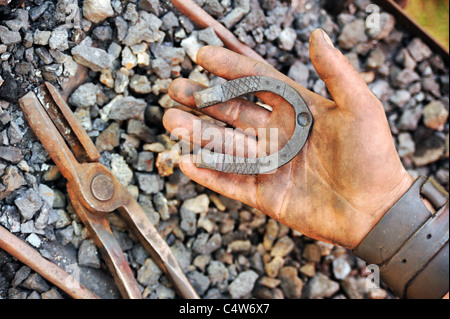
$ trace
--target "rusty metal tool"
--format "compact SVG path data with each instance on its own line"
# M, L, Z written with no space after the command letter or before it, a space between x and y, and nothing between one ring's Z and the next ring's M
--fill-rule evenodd
M195 299L199 298L167 244L159 234L147 217L144 211L114 175L104 166L98 162L100 155L90 138L78 122L56 88L49 83L45 83L34 92L29 92L18 101L33 131L44 147L67 181L67 191L72 204L80 218L89 231L100 250L110 270L121 293L124 298L142 298L138 285L122 251L110 227L107 214L117 210L137 236L142 244L149 252L152 258L170 278L179 294L185 298Z
M226 47L233 51L262 62L269 63L255 51L245 44L240 41L234 34L221 23L215 19L192 0L170 0L173 6L192 21L197 27L202 28L212 27L217 35L222 41Z
M38 273L44 278L65 292L74 299L98 299L101 298L83 286L71 275L50 261L49 261L42 257L40 253L23 241L1 226L0 227L0 249L2 249Z
M202 148L198 153L199 159L198 167L212 169L218 171L229 173L244 174L261 174L270 172L290 162L300 151L306 142L313 124L313 117L307 105L301 96L299 92L284 82L273 78L260 76L251 76L232 80L198 92L193 93L197 107L201 109L239 97L249 93L264 92L270 92L278 95L286 100L293 108L295 112L295 127L294 132L290 139L282 149L275 153L263 157L253 158L238 157L226 154L216 153Z

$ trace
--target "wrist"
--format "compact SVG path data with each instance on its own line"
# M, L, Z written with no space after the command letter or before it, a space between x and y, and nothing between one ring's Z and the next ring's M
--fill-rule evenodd
M353 247L349 247L352 249L359 245L361 241L365 238L370 231L383 217L400 199L405 194L406 194L413 184L414 180L405 170L400 180L393 188L379 196L382 199L379 203L377 207L371 209L369 213L363 215L367 217L358 228Z
M368 263L377 265L380 269L381 278L399 297L418 298L441 298L448 290L448 194L433 179L420 176L411 187L380 220L354 250L354 254ZM433 209L428 209L425 203L429 204Z

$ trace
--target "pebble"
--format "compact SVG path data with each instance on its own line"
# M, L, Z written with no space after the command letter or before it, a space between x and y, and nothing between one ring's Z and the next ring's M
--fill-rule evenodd
M35 213L41 208L42 204L42 200L37 191L32 188L30 188L22 195L16 198L14 202L18 209L21 215L25 221L32 219Z
M26 239L27 242L31 245L36 248L39 248L41 245L41 240L35 233L31 233Z
M297 38L297 34L295 30L291 28L288 27L283 29L280 33L278 37L280 44L281 49L285 50L286 51L291 51L294 47L295 42Z
M33 273L23 282L22 282L21 286L28 289L37 291L37 292L41 293L46 291L50 289L50 287L44 279L37 273Z
M139 11L139 17L137 22L129 27L127 34L122 42L124 45L131 46L140 43L144 41L148 43L156 42L163 38L165 34L158 29L162 26L162 21L155 15L151 13L144 11Z
M322 256L320 247L315 244L307 244L304 248L302 256L308 261L316 263L319 263L321 259L321 255Z
M382 67L384 65L386 58L385 54L384 53L381 49L377 48L371 51L367 60L367 66L374 69L378 69Z
M401 108L402 107L408 102L409 102L411 98L411 94L406 90L398 90L391 96L392 97L388 100L397 106Z
M144 286L152 286L156 284L162 274L162 272L158 265L150 258L147 258L142 266L138 269L137 274L137 281Z
M79 45L74 47L71 51L74 60L78 63L88 67L93 71L99 72L105 69L111 69L113 61L113 57L108 54L105 50L99 48L89 47L85 45Z
M281 269L279 273L280 285L285 297L291 299L298 299L302 296L303 282L298 276L298 272L296 268L292 266L286 266Z
M429 47L419 38L414 38L407 46L407 48L410 54L416 62L420 62L430 57L433 53Z
M438 160L443 156L445 151L444 146L444 141L439 137L433 134L431 137L422 142L416 146L416 151L412 158L413 162L417 167L421 167L429 164L434 162Z
M217 35L212 27L208 27L206 28L198 31L198 40L202 41L209 45L216 46L224 46L223 42L222 41Z
M200 48L204 46L203 43L198 40L197 33L193 32L190 36L185 39L182 40L180 46L184 49L186 53L193 62L196 63L197 59L197 54L200 49Z
M169 78L171 75L171 68L169 64L164 59L160 58L157 58L151 61L151 65L152 69L158 77L158 78L163 79Z
M270 261L265 264L264 267L266 274L270 277L277 277L280 269L284 266L285 262L284 258L277 256Z
M81 85L69 96L68 102L72 105L76 107L90 107L96 104L97 100L97 93L100 89L94 83L90 82Z
M243 253L248 254L252 249L252 245L250 241L248 240L235 240L231 242L230 242L227 247L227 252L239 253Z
M85 266L98 269L101 266L100 259L97 248L95 244L92 240L83 240L78 250L78 264L81 266Z
M352 269L350 265L347 261L345 257L341 256L336 258L335 258L332 263L334 277L337 279L342 280L346 278L350 273Z
M138 173L134 174L136 175L139 187L145 194L155 194L162 190L164 186L163 180L156 174Z
M16 15L16 19L10 20L5 21L5 25L10 29L13 31L18 31L22 30L24 31L28 29L29 27L29 17L28 10L22 9L16 9L14 13Z
M315 276L316 271L315 270L315 263L313 262L308 262L300 268L299 271L306 276L311 278Z
M443 131L447 122L448 117L449 113L448 111L442 102L437 100L434 100L427 104L423 109L423 120L426 127L439 131Z
M220 248L222 244L222 238L220 234L216 233L210 236L208 233L201 233L195 240L192 246L192 250L200 254L210 254ZM195 220L196 215L189 211L185 211L181 210L182 218L183 219L183 215L189 212L192 214L193 219ZM183 220L180 225L183 230ZM196 222L194 221L194 226Z
M150 82L146 76L136 74L131 78L129 86L135 93L142 94L147 94L151 92L152 91L152 87Z
M227 282L229 278L229 273L227 268L224 263L221 262L216 260L212 260L207 267L207 272L211 282L211 285L217 287L222 291L226 286Z
M402 114L398 123L397 127L401 130L408 130L412 131L416 129L421 118L423 113L423 111L422 107L418 106L414 107L405 109Z
M294 244L293 240L288 236L284 236L280 238L279 238L275 244L272 248L270 253L273 257L277 256L280 257L284 257L286 256L293 251L295 245Z
M121 51L121 55L122 57L121 62L122 66L128 70L130 70L137 66L137 58L135 54L133 54L132 50L127 46Z
M208 196L205 194L201 194L201 195L185 200L182 205L180 209L181 210L186 210L191 211L198 214L206 214L208 211L210 202Z
M53 287L47 291L41 294L41 298L44 299L64 299L60 293L59 293L57 289Z
M331 297L336 293L337 293L340 288L338 283L330 279L324 274L319 272L312 279L308 281L306 292L307 292L307 298L314 299L327 298Z
M134 97L130 96L125 97L121 96L116 97L118 98L113 99L108 107L110 108L109 119L118 120L125 120L138 117L142 114L147 104L143 99L138 99Z
M129 84L129 80L130 72L127 68L122 67L116 71L115 74L114 91L119 94L124 93L127 88Z
M254 285L258 277L257 273L251 270L247 270L242 272L232 281L228 287L228 291L232 299L246 298L250 294L254 287Z
M11 45L19 43L22 41L22 37L18 31L12 31L7 28L8 27L2 26L0 24L0 39L3 44L8 46Z
M53 5L51 1L45 1L45 2L39 5L34 7L29 10L29 18L33 21L34 21L41 17L48 9L50 7Z
M2 214L0 217L0 222L3 226L9 230L14 233L19 232L21 229L21 218L19 213L16 207L7 205L2 208Z
M118 123L116 122L112 122L106 129L100 133L98 137L96 138L95 145L100 153L104 152L105 151L112 151L115 147L119 146L120 140L120 127Z
M136 170L145 172L149 172L153 171L154 161L154 156L152 152L151 152L144 151L139 153L137 162L133 166Z
M119 180L122 185L126 187L131 181L133 177L133 173L124 159L121 155L115 153L111 155L111 173Z
M366 282L367 278L359 277L352 277L350 276L341 282L341 286L345 293L348 297L350 299L363 299L368 293L366 286Z
M151 129L141 121L132 119L128 120L127 128L127 132L128 134L137 138L147 143L151 143L155 141L155 138L153 133ZM142 105L142 109L145 108L145 105Z
M309 75L309 68L304 64L301 61L297 60L290 67L287 75L296 82L304 87L307 87L308 83Z
M210 279L205 275L197 271L192 271L187 274L187 277L189 281L192 285L195 290L199 295L203 295L206 292L210 285Z
M413 70L416 68L417 64L417 63L411 56L409 52L406 48L403 48L397 55L395 59L397 63L401 64L402 65L406 68Z
M393 30L395 26L395 18L390 14L385 12L381 12L378 17L379 17L379 23L380 23L379 27L376 27L366 28L366 32L368 36L372 39L377 40L382 40L388 37Z
M169 31L179 26L180 25L177 17L172 11L168 11L161 19L162 23L161 29L164 31Z
M62 30L53 30L50 37L48 42L50 49L55 50L63 51L68 49L69 48L68 39L68 34L66 30Z
M15 145L19 144L22 140L24 134L23 134L18 125L16 122L11 122L10 125L7 130L7 133L9 141L10 144Z
M114 12L110 0L83 0L83 16L90 21L94 23L99 23L109 17L113 16Z
M409 133L407 132L403 132L398 135L397 140L398 138L398 153L401 158L405 156L409 156L415 153L415 144L413 139Z
M72 221L72 220L69 215L65 210L61 209L53 209L49 217L50 218L49 223L54 225L55 229L59 229L64 228L70 225Z
M401 88L405 88L412 83L416 81L420 80L420 76L417 73L410 69L404 69L397 72L394 72L392 76L392 84L396 87Z
M18 269L11 284L12 287L15 287L19 285L30 275L31 271L31 269L27 266L24 265Z
M36 30L33 35L33 38L34 44L39 45L45 46L48 45L49 40L52 33L51 31L43 30L45 31Z
M107 41L112 39L113 30L112 29L110 26L97 26L93 31L93 37L101 41Z
M51 64L53 61L53 59L48 51L48 50L43 47L39 47L37 48L36 48L35 52L39 57L45 64ZM17 73L17 70L16 71Z
M367 42L368 38L365 32L365 21L361 19L357 19L345 25L344 26L338 38L339 46L344 49L351 49L360 43Z
M12 192L16 190L24 184L25 182L22 175L17 169L15 166L10 166L5 169L4 175L1 178L1 182L5 187L5 189L0 191L0 201Z

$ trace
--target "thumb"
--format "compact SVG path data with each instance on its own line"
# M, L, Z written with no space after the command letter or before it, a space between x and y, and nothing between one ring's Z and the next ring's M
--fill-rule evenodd
M335 103L341 108L346 108L352 111L357 111L366 106L371 108L375 105L382 108L381 104L358 73L343 54L339 50L334 47L332 42L328 35L321 29L315 29L310 36L310 55L312 63L319 76L325 83Z

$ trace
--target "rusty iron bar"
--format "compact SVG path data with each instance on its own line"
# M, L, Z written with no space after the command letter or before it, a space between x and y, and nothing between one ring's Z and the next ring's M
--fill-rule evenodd
M65 292L74 299L99 299L101 298L80 284L75 278L53 263L45 259L36 250L1 226L0 227L0 248L20 261L38 273L44 278Z
M237 39L234 34L223 25L211 16L204 10L191 0L170 0L174 7L191 20L197 27L202 28L212 27L219 38L222 40L226 47L233 51L254 59L266 63L268 62L252 49Z

